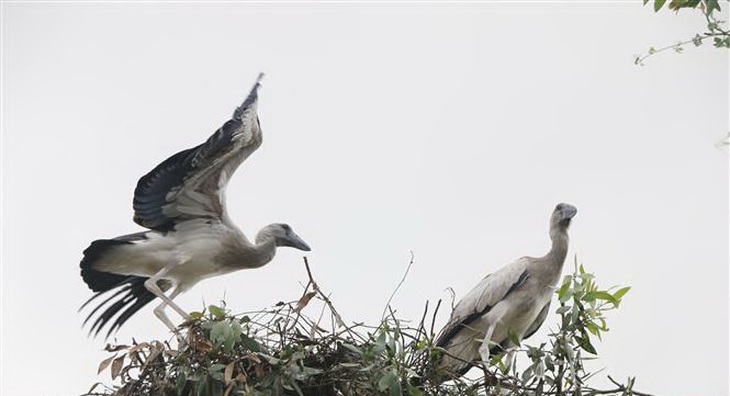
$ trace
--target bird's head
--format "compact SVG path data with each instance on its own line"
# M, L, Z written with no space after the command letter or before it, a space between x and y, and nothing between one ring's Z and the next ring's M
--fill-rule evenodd
M575 206L565 203L558 204L553 212L551 219L551 223L555 225L561 226L563 228L568 228L570 224L571 220L577 213L577 209Z
M303 241L292 229L288 224L280 223L275 223L267 226L259 232L259 237L264 236L274 239L276 246L286 246L295 248L304 251L310 251L311 249L306 242Z

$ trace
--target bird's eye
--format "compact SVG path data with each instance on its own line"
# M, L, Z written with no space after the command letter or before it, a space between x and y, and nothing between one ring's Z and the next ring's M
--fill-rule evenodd
M291 231L291 227L290 226L286 224L282 224L282 228L286 231L288 232Z
M563 204L561 204L563 203L559 204L556 206L556 210L562 210L563 208Z

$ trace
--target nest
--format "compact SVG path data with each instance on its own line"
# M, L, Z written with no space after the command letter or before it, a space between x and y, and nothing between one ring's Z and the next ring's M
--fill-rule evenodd
M99 372L109 371L118 385L109 386L98 383L85 395L126 396L151 395L175 396L200 395L274 395L327 396L465 394L466 383L459 381L456 386L429 385L423 378L429 359L436 355L433 345L434 334L433 327L438 305L432 314L429 327L425 324L429 309L427 304L420 322L415 326L404 325L388 307L380 324L374 327L363 324L346 325L331 301L314 280L308 262L304 259L309 279L300 299L281 303L265 310L232 315L225 307L211 305L204 312L192 313L193 319L180 326L177 340L136 342L131 345L107 345L106 350L113 355L100 363ZM317 319L302 314L302 309L315 302L323 305Z
M560 327L549 334L549 342L534 346L523 344L517 350L523 353L528 367L519 372L515 360L505 365L498 354L489 362L468 362L482 371L477 378L455 378L435 368L434 361L447 351L434 346L434 325L440 300L431 314L427 303L420 321L415 325L397 318L388 301L380 323L374 326L361 323L347 326L330 299L317 285L305 257L305 264L309 279L299 300L279 303L266 310L233 314L224 306L211 305L202 312L192 313L192 319L181 325L175 337L167 341L134 342L130 345L106 345L112 355L100 363L99 372L109 371L115 385L95 384L84 396L227 396L231 395L268 396L367 396L536 395L577 396L618 395L652 396L633 389L635 378L629 378L625 385L607 376L616 388L605 390L589 387L586 382L596 374L586 371L583 362L597 353L589 338L607 330L604 312L617 308L628 288L599 290L592 275L576 265L573 275L567 275L557 293L560 304L555 313L560 316ZM317 303L322 307L316 319L301 313L306 306L311 312Z

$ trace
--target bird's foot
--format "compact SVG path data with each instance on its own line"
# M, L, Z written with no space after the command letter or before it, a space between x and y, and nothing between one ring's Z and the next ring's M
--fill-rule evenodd
M490 344L494 344L491 341L487 340L483 340L480 345L478 349L479 354L481 359L485 366L488 366L490 361Z

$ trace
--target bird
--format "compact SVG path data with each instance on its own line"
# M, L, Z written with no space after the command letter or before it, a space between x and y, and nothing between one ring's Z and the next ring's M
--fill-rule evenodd
M191 318L187 312L174 303L173 299L204 279L240 270L262 267L273 259L278 247L289 247L310 252L310 247L286 223L274 223L261 228L252 243L233 222L226 211L225 189L229 180L239 165L262 144L262 135L257 111L258 95L262 73L241 105L235 109L234 114L201 145L175 153L139 179L133 197L134 222L148 230L108 239L95 240L84 250L80 266L82 279L95 294L82 305L81 310L93 301L108 294L86 317L83 327L98 313L89 330L95 337L108 324L107 338L145 305L158 298L163 301L154 309L154 313L173 333L177 330L164 311L168 305L185 319Z
M457 303L452 312L449 320L437 337L435 344L442 352L433 363L438 383L461 377L478 361L489 362L490 356L500 355L514 346L511 341L515 337L520 342L535 333L546 319L555 287L561 275L569 244L568 229L572 219L577 213L576 206L560 202L554 209L550 218L549 234L552 242L551 250L543 257L523 257L486 276Z

